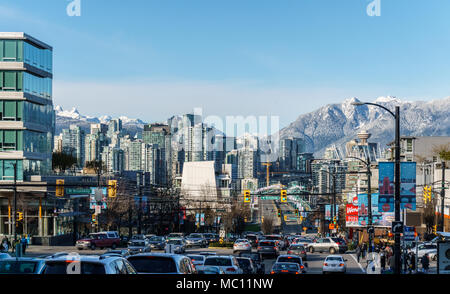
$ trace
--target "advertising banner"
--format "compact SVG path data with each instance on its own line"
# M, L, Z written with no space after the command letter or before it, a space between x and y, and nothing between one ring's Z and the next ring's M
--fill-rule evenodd
M368 217L368 211L369 213L368 206L369 202L368 201L368 195L366 194L359 194L358 197L358 217L359 225L362 226L367 226L369 218ZM372 216L372 223L374 226L378 225L380 220L381 220L381 214L379 213L378 206L378 200L379 196L378 193L373 193L375 194L371 194Z
M331 205L325 205L325 220L329 220L330 222L331 218ZM338 205L336 205L336 217L337 221L339 219L338 216Z
M394 212L394 162L379 162L379 211L386 212ZM407 209L416 210L416 162L401 162L400 167L400 187L401 209Z
M205 215L203 212L200 217L200 225L203 226L205 225Z
M90 209L96 209L94 208L98 205L96 200L95 197L95 191L99 188L95 187L91 187L90 190L91 190L90 197ZM107 206L107 202L106 204L107 198L107 191L106 187L102 189L103 198L102 196L101 208L106 210Z
M357 226L359 225L358 218L358 207L352 204L347 204L346 207L346 226L348 227Z

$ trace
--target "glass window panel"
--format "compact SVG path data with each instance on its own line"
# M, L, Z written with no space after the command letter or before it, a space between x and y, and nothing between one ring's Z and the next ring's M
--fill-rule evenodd
M0 40L0 61L2 61L4 56L4 41L2 40Z
M4 72L4 88L8 88L8 90L15 90L16 88L16 72L15 72L8 71Z
M22 91L23 89L23 72L17 72L17 91Z
M16 118L16 101L5 101L4 104L5 104L4 108L4 117L12 118Z
M4 133L4 143L7 144L7 143L11 144L16 143L16 131L14 130L5 130Z
M0 89L2 89L4 84L3 85L4 79L4 73L0 71Z
M17 56L17 42L14 40L5 40L4 43L5 43L4 48L4 56L3 60L12 60L10 61L16 60Z
M23 60L23 41L17 41L17 61L22 62Z
M17 131L17 137L16 150L23 150L23 131Z
M3 143L3 137L4 133L3 135L3 130L0 130L0 143Z
M18 101L17 104L17 116L18 120L23 120L23 101Z

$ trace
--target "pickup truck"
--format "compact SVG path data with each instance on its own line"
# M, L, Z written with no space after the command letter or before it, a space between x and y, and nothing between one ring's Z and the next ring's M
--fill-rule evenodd
M120 238L116 235L118 234L112 234L108 232L101 232L99 233L92 233L86 238L81 239L76 241L76 248L79 250L87 249L89 248L93 250L97 248L103 249L104 248L108 247L114 249L120 244Z

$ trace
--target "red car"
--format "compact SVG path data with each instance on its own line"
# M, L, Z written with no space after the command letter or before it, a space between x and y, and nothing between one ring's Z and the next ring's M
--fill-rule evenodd
M76 244L76 248L79 250L86 249L90 248L90 249L94 250L98 248L102 249L108 247L114 249L119 246L120 242L120 239L116 233L105 232L101 232L99 233L95 233L89 234L89 237L83 239L77 240Z

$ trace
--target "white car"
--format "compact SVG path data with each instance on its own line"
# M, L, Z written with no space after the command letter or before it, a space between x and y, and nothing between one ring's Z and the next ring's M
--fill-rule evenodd
M346 273L346 261L342 256L338 255L330 255L326 257L326 258L323 265L323 271L322 269L323 274L333 272L342 273Z
M168 241L167 242L165 249L166 254L167 253L171 253L180 254L185 252L185 243L183 239L172 239Z
M237 252L238 251L250 251L252 250L252 246L250 242L246 239L239 239L237 240L236 240L233 246L233 253Z
M221 268L225 273L226 274L243 274L243 270L239 267L239 264L236 258L236 257L229 255L216 255L214 256L207 256L204 263L204 266L217 266Z
M428 256L430 259L431 260L437 260L437 244L435 243L422 243L415 246L418 246L418 248L414 247L409 250L409 252L413 252L415 255L417 251L417 256L419 259L423 257L423 255L428 254Z

